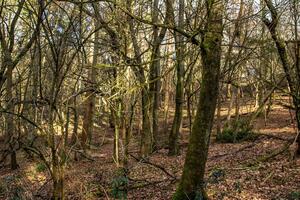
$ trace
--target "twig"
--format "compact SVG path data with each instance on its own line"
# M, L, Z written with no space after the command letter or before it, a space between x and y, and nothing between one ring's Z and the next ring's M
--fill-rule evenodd
M101 185L100 186L103 191L105 195L107 200L111 200L110 199L105 188Z
M263 184L274 175L274 171L272 171L264 180L261 184Z

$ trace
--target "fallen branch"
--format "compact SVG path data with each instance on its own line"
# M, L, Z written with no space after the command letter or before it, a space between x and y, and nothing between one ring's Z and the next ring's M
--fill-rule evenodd
M156 185L167 181L170 181L171 184L174 180L160 180L151 182L146 180L147 179L143 180L140 180L130 179L131 181L138 182L146 182L142 184L143 183L138 184L134 184L128 187L128 190L137 189L150 186L152 185Z
M214 159L229 155L233 155L243 151L256 145L258 143L252 143L250 144L245 146L235 151L223 154L212 156L214 157L208 158L210 159Z
M159 169L164 172L164 173L170 177L175 180L177 179L177 177L168 172L165 168L157 164L155 164L147 160L141 159L138 158L131 154L128 154L135 159L137 161L153 166Z
M293 141L293 139L289 139L274 135L270 134L268 134L260 133L259 136L264 136L270 138L284 141L291 142Z
M272 171L264 180L262 183L262 185L268 181L266 180L268 180L274 175L275 171Z
M76 153L78 153L83 157L91 161L97 161L91 157L87 154L86 153L84 150L80 150L76 149L75 150L74 148L70 150L73 151Z
M251 162L246 165L248 166L252 166L260 163L265 162L283 153L288 150L288 149L290 145L290 143L286 143L281 149L277 149L274 151L270 153L259 157Z

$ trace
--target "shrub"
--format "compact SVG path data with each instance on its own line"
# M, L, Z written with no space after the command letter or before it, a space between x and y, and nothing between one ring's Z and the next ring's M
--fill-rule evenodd
M240 120L236 120L230 121L231 122L225 124L222 132L218 135L217 134L216 140L220 142L227 143L234 143L243 141L248 140L254 140L257 138L257 134L253 131L253 126L248 123L250 122L246 119L238 119Z
M38 163L36 167L36 171L39 172L44 172L46 169L46 165L43 163Z
M126 170L122 168L118 170L117 169L116 175L112 181L112 194L115 200L116 199L121 200L125 200L127 199L128 185L129 181L126 174Z

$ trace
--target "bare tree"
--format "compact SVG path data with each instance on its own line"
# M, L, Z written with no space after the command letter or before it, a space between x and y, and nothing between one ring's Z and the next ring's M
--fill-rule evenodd
M218 92L218 86L220 69L221 53L222 30L223 28L222 20L223 12L223 1L206 1L207 16L207 20L201 45L201 52L203 68L203 75L202 77L199 101L195 118L190 138L182 176L179 184L173 198L177 200L190 199L208 199L206 192L204 190L204 177L206 161L207 160L210 136L214 117Z

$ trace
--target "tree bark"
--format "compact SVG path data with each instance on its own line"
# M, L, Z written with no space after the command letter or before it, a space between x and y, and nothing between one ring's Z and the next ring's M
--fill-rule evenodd
M95 93L94 88L95 90L96 74L96 66L98 61L99 43L98 45L99 36L99 32L97 31L96 30L94 38L94 42L92 66L90 66L88 74L88 82L89 80L88 86L90 90L86 95L87 97L85 104L85 110L83 122L82 139L82 144L84 148L86 147L86 143L91 143L92 137L94 120L95 106ZM94 23L95 23L95 29L97 29L100 25L98 20L96 19Z
M222 130L221 117L221 109L222 93L221 95L222 91L222 85L220 85L219 88L219 92L218 92L219 94L217 100L217 114L216 118L217 117L216 121L217 137L221 135Z
M14 118L12 114L10 113L14 113L13 91L13 65L11 61L8 57L5 64L7 68L6 85L6 99L7 103L6 108L8 112L11 112L7 114L6 115L6 139L6 143L8 146L9 151L11 160L10 161L11 169L14 170L18 168L16 153L15 146L16 141L15 134L16 128L15 130Z
M201 84L200 95L197 111L193 125L192 132L190 136L188 148L186 157L182 176L178 187L173 197L174 200L183 200L208 199L208 198L204 189L204 179L205 167L207 159L210 136L214 117L218 92L218 86L220 70L221 50L222 31L223 1L216 1L206 0L207 10L207 21L201 46L201 50L203 69L202 67L203 72Z
M179 152L178 138L180 134L180 129L182 118L182 110L184 98L184 86L183 82L184 72L184 43L183 45L184 40L183 36L175 32L174 35L175 40L176 56L176 71L177 79L176 84L175 105L175 113L174 117L171 131L169 137L169 155L177 155ZM184 0L180 0L179 3L179 10L178 27L182 29L184 25Z

